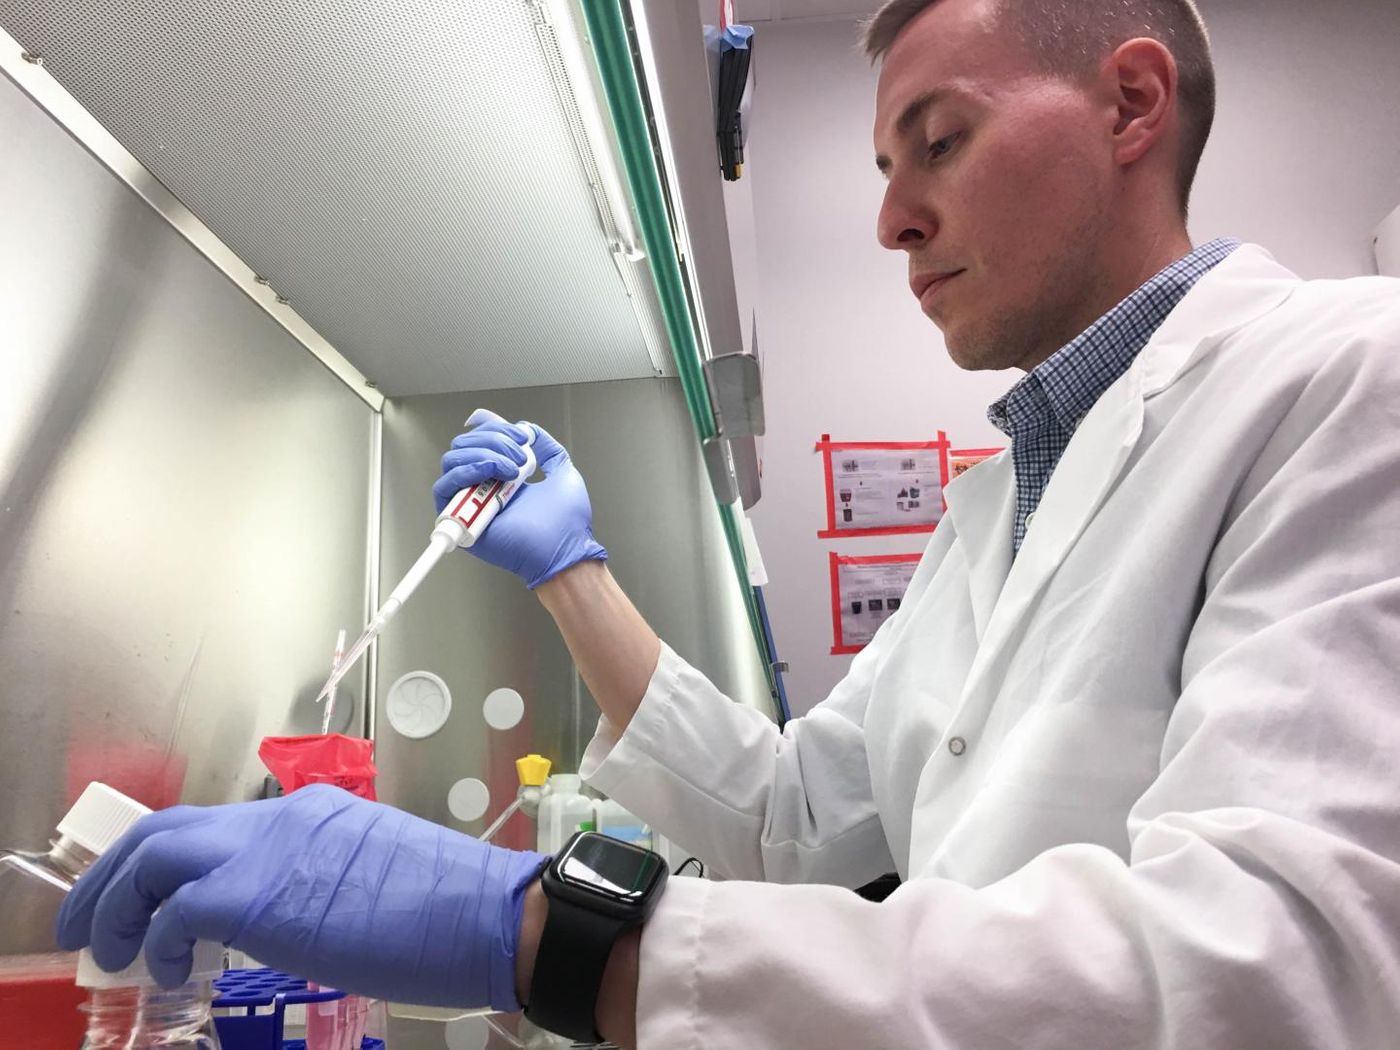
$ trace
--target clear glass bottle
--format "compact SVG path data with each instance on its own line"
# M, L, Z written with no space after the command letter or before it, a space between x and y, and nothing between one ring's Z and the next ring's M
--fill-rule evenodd
M85 995L75 984L77 956L60 951L53 938L58 908L80 874L148 809L105 785L92 783L56 827L49 851L0 850L0 1033L29 1050L72 1050L82 1037L83 1020L78 1008Z
M90 991L82 1009L88 1018L81 1050L221 1050L211 1008L213 993L212 981L223 969L223 946L200 941L196 946L194 966L188 983L170 992L159 987L146 969L142 956L124 971L114 974L99 970L88 951L81 952L76 982Z

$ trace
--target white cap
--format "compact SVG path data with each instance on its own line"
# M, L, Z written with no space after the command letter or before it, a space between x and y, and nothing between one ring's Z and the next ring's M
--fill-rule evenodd
M79 955L76 984L80 987L106 989L132 987L159 987L147 968L143 949L130 966L116 973L106 972L97 965L89 949L83 949ZM189 978L190 982L209 981L221 976L224 968L224 946L213 941L197 941L193 949L194 962Z
M152 812L145 806L100 782L91 782L57 826L57 833L72 839L81 847L99 855L108 848L141 817Z
M582 787L582 777L577 774L551 774L548 779L549 786L553 790L564 792L579 793Z

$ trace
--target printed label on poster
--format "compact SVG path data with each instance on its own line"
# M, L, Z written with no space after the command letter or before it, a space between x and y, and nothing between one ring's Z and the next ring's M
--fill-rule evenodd
M907 589L921 556L916 554L863 557L845 557L831 553L834 640L832 654L855 653L870 642L881 625L900 609Z
M939 521L943 509L940 455L938 450L898 450L894 451L844 451L833 454L833 477L837 498L835 527L838 531L921 525L932 527Z
M854 535L880 535L933 532L945 509L943 489L948 477L948 442L942 433L937 441L922 443L873 442L835 443L826 435L816 447L823 454L827 495L827 526L818 535L824 538L841 538Z

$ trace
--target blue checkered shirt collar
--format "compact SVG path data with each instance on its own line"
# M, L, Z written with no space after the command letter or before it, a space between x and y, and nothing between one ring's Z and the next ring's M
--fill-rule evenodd
M1240 246L1238 240L1220 239L1201 246L1154 276L1063 348L1034 369L988 410L988 419L1010 438L1017 485L1017 511L1013 532L1013 549L1018 552L1047 484L1077 425L1103 394L1126 371L1163 322L1197 281Z

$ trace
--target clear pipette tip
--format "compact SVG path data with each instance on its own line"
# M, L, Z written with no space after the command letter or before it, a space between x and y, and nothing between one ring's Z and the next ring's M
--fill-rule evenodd
M322 735L329 733L336 697L336 684L331 682L325 691L325 704L322 715L321 730ZM332 676L340 666L343 660L345 643L347 634L346 629L342 628L338 631L332 662Z
M318 703L331 697L338 685L345 675L355 664L367 649L387 621L382 615L377 615L351 647L344 654L336 664L317 698Z
M461 537L461 527L459 523L440 524L431 533L428 546L397 585L352 647L338 660L317 699L317 703L332 697L336 686L407 600L442 556L458 544Z

